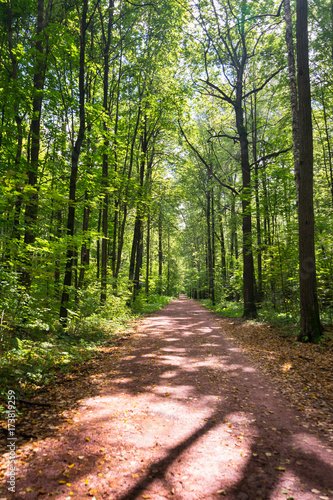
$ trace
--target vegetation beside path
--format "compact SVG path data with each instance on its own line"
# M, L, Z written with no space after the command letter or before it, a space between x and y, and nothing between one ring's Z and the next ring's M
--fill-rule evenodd
M88 316L75 316L65 331L59 324L55 324L48 330L35 327L28 327L13 331L0 357L0 409L4 412L5 396L9 389L15 391L17 399L30 397L37 391L43 388L53 381L56 373L60 371L70 373L77 364L91 359L105 348L113 345L131 329L135 320L142 316L158 310L171 301L172 297L162 296L152 294L147 297L139 296L131 307L127 306L124 299L113 297L105 307Z
M331 440L333 440L333 328L327 326L319 344L297 342L298 328L292 318L288 318L271 310L262 310L261 320L251 321L241 318L241 305L233 302L212 306L211 301L205 300L200 303L222 318L221 326L224 332L234 340L250 358L254 362L261 368L268 378L275 381L280 390L300 413L300 417L305 427L316 427L329 434Z

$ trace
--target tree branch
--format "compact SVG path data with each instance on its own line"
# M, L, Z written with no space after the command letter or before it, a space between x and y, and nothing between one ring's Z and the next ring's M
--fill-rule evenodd
M285 68L281 67L279 69L269 76L261 86L254 89L247 93L248 94L243 95L242 99L246 99L247 98L253 94L258 92L262 90L279 72L283 69Z
M272 153L264 156L260 158L255 162L250 165L250 169L251 168L257 163L263 162L269 159L277 157L281 154L285 153L293 149L291 145L289 148Z
M180 128L182 134L185 140L194 153L195 153L200 160L205 166L207 170L215 179L220 185L230 190L236 195L240 194L239 193L236 189L222 182L212 170L208 164L205 160L197 150L189 141L181 125L179 120L178 119L178 124Z

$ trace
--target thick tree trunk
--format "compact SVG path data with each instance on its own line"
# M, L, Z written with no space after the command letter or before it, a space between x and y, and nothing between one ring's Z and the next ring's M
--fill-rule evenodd
M235 107L236 115L236 124L240 142L241 152L242 186L242 219L243 241L243 293L244 307L243 318L257 318L254 284L254 268L252 246L252 233L251 210L251 174L249 162L249 148L246 128L244 125L243 111L240 101ZM241 96L241 90L237 93Z
M299 230L299 267L300 289L300 310L301 314L299 340L317 341L323 330L320 322L317 295L314 231L313 186L313 147L310 80L309 71L308 42L307 11L308 11L307 0L297 0L297 22L296 26L297 48L298 84L299 106L299 118L300 162L299 203L298 208Z

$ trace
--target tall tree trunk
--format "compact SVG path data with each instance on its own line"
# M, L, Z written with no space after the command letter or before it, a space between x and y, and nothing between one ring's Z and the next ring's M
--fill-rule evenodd
M112 245L111 260L111 264L113 280L113 288L116 289L117 287L116 271L117 263L117 242L119 218L119 213L120 203L119 194L114 200L114 208L113 231ZM119 61L119 67L117 83L116 111L115 114L114 139L113 143L114 159L114 172L117 173L118 167L117 135L118 133L119 111L120 99L120 89L122 70L122 42L121 44L121 49Z
M212 304L215 305L215 266L216 262L215 261L216 257L215 252L215 217L214 196L214 188L212 185L211 194L211 223L212 233L211 231L212 237Z
M211 189L209 185L211 176L208 174L208 188L206 194L206 213L207 235L207 260L208 282L208 295L210 300L214 303L214 285L213 266L212 243L212 235L211 212L211 197L212 193Z
M151 221L150 214L148 214L147 227L146 248L146 272L145 289L145 293L147 297L149 293L149 286L150 266L150 229Z
M284 0L286 31L285 38L286 40L288 59L289 85L290 93L291 113L292 123L293 149L295 182L297 199L297 205L299 202L299 193L300 171L300 153L299 134L298 111L298 100L297 89L296 74L293 39L291 10L290 7L290 0Z
M168 228L167 247L167 256L168 254L167 263L167 289L166 291L168 297L170 294L170 254L170 228Z
M328 183L330 188L332 201L332 207L333 205L333 174L332 153L330 139L330 135L328 125L327 114L326 105L323 86L321 89L321 101L322 105L324 122L325 126L325 136L327 144L328 156L329 174L329 178Z
M163 233L162 232L162 213L161 204L159 208L158 230L158 278L159 276L158 283L158 291L159 295L162 295L163 291L163 254L162 237Z
M69 196L69 203L67 225L67 235L69 240L66 255L66 262L64 279L60 310L60 319L64 327L67 325L68 308L70 287L72 283L72 271L75 255L75 248L73 240L75 225L75 209L76 191L78 167L78 163L85 132L85 56L86 38L87 20L88 0L82 0L82 11L80 27L80 48L79 83L79 129L76 141L72 150L70 183Z
M120 230L118 237L117 259L115 277L116 282L119 274L121 264L122 252L126 224L127 218L127 204L125 201L123 213L123 217Z
M60 297L60 257L59 252L58 250L55 257L54 270L54 292L55 298L59 299ZM56 213L56 226L55 235L58 240L60 240L62 233L62 211L60 208Z
M221 264L221 272L222 284L224 288L226 284L227 273L226 270L226 258L225 241L223 225L223 217L220 200L220 197L218 197L218 205L217 210L218 208L219 226L219 238L220 242Z
M82 223L83 242L81 248L81 259L79 276L78 285L78 289L82 289L84 282L85 272L89 264L90 252L89 247L87 243L87 239L86 235L88 231L90 214L89 197L88 191L86 189L84 194L85 203L83 213L83 225Z
M310 80L309 71L308 42L308 24L307 19L308 9L307 0L296 0L297 16L296 30L297 46L298 91L299 101L299 123L303 125L299 128L300 150L300 172L298 213L299 225L299 267L300 289L300 310L301 314L299 340L305 340L314 341L319 338L323 330L320 322L317 295L316 270L314 236L313 182L313 147Z
M36 225L38 213L38 191L37 186L40 143L40 126L44 84L45 80L46 52L43 45L43 38L42 34L46 26L47 19L44 15L44 0L38 0L37 25L37 37L35 47L36 51L35 70L33 80L33 91L32 118L30 128L31 145L30 146L30 160L28 170L28 184L31 186L30 193L25 210L25 232L24 239L25 247L34 243L36 236ZM27 256L24 260L24 268L22 274L22 283L28 289L31 285L31 271L30 266L31 256Z
M254 268L252 246L251 198L251 174L249 160L249 151L247 133L244 123L243 111L241 103L242 91L242 87L238 91L238 102L235 107L236 115L236 123L240 141L241 153L242 185L242 219L243 241L243 293L244 307L243 318L256 318L257 314L255 301L254 280Z
M101 270L101 294L100 299L102 305L106 301L107 279L108 247L108 216L109 200L108 189L109 179L108 166L109 160L108 151L109 145L107 119L109 112L108 100L109 88L109 61L110 57L111 35L113 21L114 5L114 0L109 0L108 15L107 37L104 40L104 58L103 91L103 108L105 117L103 123L104 143L104 147L102 167L102 182L104 193L102 215L102 235Z
M251 102L252 112L252 152L255 165L255 178L254 182L255 198L256 213L257 245L257 263L258 281L256 294L257 302L261 302L263 298L262 291L262 259L261 236L261 225L260 214L259 191L259 172L258 168L257 147L257 103L256 94L254 94L253 99L254 102Z
M100 278L100 261L101 261L100 257L101 251L100 236L98 236L97 242L96 245L96 279L99 280ZM101 207L99 208L98 223L97 229L98 235L99 235L100 235L101 229L102 211L102 209Z

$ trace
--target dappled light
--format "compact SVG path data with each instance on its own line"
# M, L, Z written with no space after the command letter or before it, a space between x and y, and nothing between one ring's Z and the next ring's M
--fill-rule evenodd
M51 437L38 442L39 454L29 458L28 465L21 464L17 498L35 499L39 489L61 498L82 498L86 495L117 500L177 498L187 500L202 498L252 499L281 500L284 491L298 499L317 499L312 490L319 491L329 499L333 486L332 447L302 426L297 414L233 343L209 312L198 307L194 302L183 297L174 301L162 311L141 321L131 340L121 346L103 365L103 371L90 376L91 387L86 396L80 394L78 406L59 427L59 438ZM38 474L45 457L51 465ZM210 338L212 329L216 332L213 343ZM22 455L28 452L22 447Z

